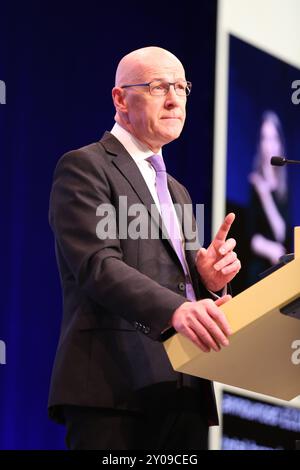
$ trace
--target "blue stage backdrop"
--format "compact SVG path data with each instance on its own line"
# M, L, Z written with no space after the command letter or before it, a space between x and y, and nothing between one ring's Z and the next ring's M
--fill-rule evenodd
M131 2L60 3L56 10L53 2L6 2L1 4L0 53L0 79L6 84L6 104L0 106L1 198L1 287L0 344L6 346L6 364L0 364L0 449L64 449L64 429L49 421L47 415L47 397L51 369L59 333L61 314L61 295L55 259L53 238L48 223L48 203L52 177L56 162L64 152L97 140L112 127L114 114L111 97L115 68L120 58L131 50L148 45L158 45L174 52L186 64L187 78L193 82L193 90L189 99L187 123L181 139L165 148L168 170L188 187L195 203L205 203L206 219L205 233L207 245L210 235L214 77L216 10L216 0L202 0L197 14L192 8L171 3Z

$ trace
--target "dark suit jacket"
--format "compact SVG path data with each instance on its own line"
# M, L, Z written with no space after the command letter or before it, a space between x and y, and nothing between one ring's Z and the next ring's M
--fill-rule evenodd
M112 204L116 212L113 218L118 229L120 210L120 196L128 196L127 204L143 203L149 210L154 201L136 164L118 140L107 131L100 141L64 155L59 161L55 172L50 201L50 222L56 238L56 252L63 292L63 317L61 331L52 375L49 400L50 417L63 422L60 412L62 404L136 410L145 410L180 407L195 408L206 414L209 421L216 422L217 418L213 390L210 382L175 372L172 368L159 338L161 333L167 326L174 311L185 301L185 277L182 267L169 241L164 239L121 239L113 236L104 240L98 238L95 231L100 217L96 213L99 204ZM169 189L175 203L191 203L187 190L173 178L168 176ZM186 254L197 298L209 295L201 284L194 263L195 253L187 250Z

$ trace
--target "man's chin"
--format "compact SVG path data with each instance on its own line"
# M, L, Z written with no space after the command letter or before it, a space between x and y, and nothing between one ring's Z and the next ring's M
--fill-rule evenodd
M182 131L183 127L180 122L180 125L173 126L169 126L169 128L165 128L164 131L163 133L162 131L162 137L166 139L165 140L170 142L171 141L178 138L180 135Z
M180 135L182 131L182 128L179 129L175 130L174 130L171 132L166 133L165 138L165 143L168 143L178 138Z

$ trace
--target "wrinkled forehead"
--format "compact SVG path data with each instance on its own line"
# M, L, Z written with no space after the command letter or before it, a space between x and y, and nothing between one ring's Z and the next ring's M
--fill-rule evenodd
M164 79L168 81L174 81L180 79L185 79L185 73L182 66L179 62L178 64L168 65L161 65L163 64L157 65L153 64L145 65L136 70L137 78L138 78L147 82L153 80L160 79Z

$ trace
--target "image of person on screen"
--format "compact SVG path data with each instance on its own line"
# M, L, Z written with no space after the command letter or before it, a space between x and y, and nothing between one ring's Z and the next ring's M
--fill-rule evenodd
M186 235L175 210L174 202L182 208L191 202L188 192L177 180L167 174L161 148L180 136L185 120L187 100L191 90L191 83L186 80L184 68L178 58L170 52L158 47L147 47L131 52L123 57L118 65L112 95L115 112L115 123L100 140L64 154L57 164L50 199L50 223L55 236L57 257L63 293L64 307L60 338L53 369L49 398L49 411L51 418L66 425L66 442L69 449L207 449L208 427L218 422L212 382L174 371L161 341L169 328L186 336L203 352L218 351L229 345L230 327L220 306L231 298L225 291L227 285L240 270L241 265L234 250L236 242L227 236L235 217L232 212L227 215L208 248L188 249ZM141 237L132 236L132 215L128 212L138 205L143 217L139 223L150 230ZM159 236L151 236L152 213L158 214ZM100 230L106 211L110 214L111 231Z
M273 111L268 110L263 113L259 130L257 150L254 160L253 170L249 176L251 187L250 208L249 212L248 227L250 234L250 243L249 280L249 284L259 281L259 274L278 262L279 258L285 254L287 250L289 234L288 219L288 196L286 167L275 167L270 164L271 157L285 155L285 140L282 125L278 115Z

